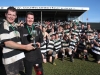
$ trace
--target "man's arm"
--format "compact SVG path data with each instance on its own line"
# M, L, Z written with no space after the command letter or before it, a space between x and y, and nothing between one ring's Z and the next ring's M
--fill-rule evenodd
M4 43L6 47L12 48L14 49L18 49L27 50L31 50L35 48L31 45L33 44L24 45L16 43L12 41L5 41Z
M39 38L38 42L35 42L38 44L39 48L40 48L42 41L43 43L43 38L42 31L39 29L38 28L39 34Z
M43 37L42 32L39 28L39 42L42 43L43 41Z
M95 45L100 46L96 41L97 40L94 40L94 44L97 44Z
M15 49L18 49L31 50L35 48L31 45L33 44L23 45L19 44L15 42L11 41L9 34L6 30L1 30L3 31L0 30L1 31L0 36L1 44L2 44L7 47Z

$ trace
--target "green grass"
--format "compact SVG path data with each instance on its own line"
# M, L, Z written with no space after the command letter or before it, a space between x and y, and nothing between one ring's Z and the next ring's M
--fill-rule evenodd
M100 75L100 64L98 64L94 62L91 61L95 60L93 58L89 58L89 61L84 61L79 59L75 59L74 62L70 62L69 59L70 58L65 59L63 63L61 60L58 59L56 60L55 61L57 65L55 66L50 63L43 64L44 71L44 75ZM0 72L0 75L4 75L2 69ZM33 70L33 75L35 75L34 71Z
M43 64L44 68L44 75L100 75L100 64L99 64L92 62L91 63L92 60L91 58L91 61L83 61L78 59L74 59L76 60L73 62L68 61L70 60L65 60L63 63L61 60L57 60L55 61L57 65L55 66L49 63L45 64Z

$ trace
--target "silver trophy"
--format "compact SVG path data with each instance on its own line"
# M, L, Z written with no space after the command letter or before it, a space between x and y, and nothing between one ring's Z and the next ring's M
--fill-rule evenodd
M33 42L32 47L33 45L36 49L38 46L38 44L36 44L35 39L37 35L37 31L36 30L32 30L31 33L31 41Z

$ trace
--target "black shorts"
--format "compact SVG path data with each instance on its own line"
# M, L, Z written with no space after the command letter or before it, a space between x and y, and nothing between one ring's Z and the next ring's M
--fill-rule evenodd
M35 62L29 62L31 61L24 60L25 72L26 75L32 75L32 72L33 66L36 71L36 65L36 64L33 63ZM43 74L43 68L42 63L37 63L38 64L38 68L37 69L42 72L42 74L38 74L40 75L44 75Z
M80 54L84 51L82 50L77 50L77 53Z
M100 61L100 55L98 54L96 54L96 60L99 61Z
M20 70L21 72L24 68L22 59L20 60L15 62L11 64L5 65L4 65L6 72L7 75L18 75Z
M44 58L42 59L46 59L47 54L45 53L41 53L44 55Z

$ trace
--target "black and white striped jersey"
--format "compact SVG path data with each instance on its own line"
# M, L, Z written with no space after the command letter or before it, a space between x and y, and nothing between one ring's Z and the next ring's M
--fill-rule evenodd
M63 49L65 49L69 47L69 40L64 40L63 38L61 42L62 48Z
M70 29L66 29L65 31L64 29L64 34L69 35L70 33Z
M49 34L50 38L54 33L55 35L55 32L50 32Z
M88 35L92 35L93 34L93 30L89 29L91 30L85 30L85 34Z
M77 47L77 50L84 50L85 48L85 41L79 41L79 43Z
M54 46L55 51L59 51L61 48L61 39L59 38L60 39L55 39Z
M58 32L58 34L61 40L63 37L63 32Z
M71 30L73 35L74 34L75 34L77 38L79 35L79 31L80 33L79 29L73 29Z
M76 48L78 41L77 39L71 39L69 43L69 48L71 48L73 50Z
M100 47L94 44L94 48L93 46L92 50L95 54L99 54L100 56ZM96 41L99 45L100 43L100 39L98 38L97 37Z
M0 39L2 43L3 43L10 40L15 42L19 44L21 44L20 39L20 35L18 31L16 26L14 26L12 27L16 30L14 31L10 25L5 21L4 23L0 24ZM24 58L25 57L23 52L21 50L17 49L15 49L4 46L3 49L3 64L7 65L15 62L19 60ZM16 32L15 33L15 31L16 31Z
M83 34L84 32L85 34L85 29L80 28L79 31L79 35Z
M80 30L78 29L73 29L71 30L72 34L75 34L76 36L76 38L79 42L79 34Z
M47 51L52 50L54 50L54 40L49 40L48 47L47 46Z
M42 44L41 42L41 48L40 46L41 53L46 53L47 49L47 41L45 39Z

